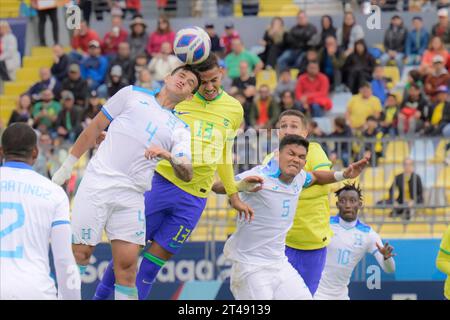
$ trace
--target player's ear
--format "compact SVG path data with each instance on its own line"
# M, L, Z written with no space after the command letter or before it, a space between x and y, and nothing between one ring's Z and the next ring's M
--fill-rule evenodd
M3 148L4 147L0 146L0 158L4 158L4 153Z
M32 152L32 154L31 154L33 162L37 159L39 152L39 150L37 146L34 146Z

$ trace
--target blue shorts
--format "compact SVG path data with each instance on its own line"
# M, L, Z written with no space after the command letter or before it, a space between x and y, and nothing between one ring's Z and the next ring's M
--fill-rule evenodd
M197 224L206 205L207 198L197 197L184 191L168 180L156 172L155 173L152 182L152 189L145 193L146 238L146 241L154 241L170 253L175 254L180 250L183 244L188 238Z
M291 264L298 272L302 277L305 283L309 289L312 295L314 296L319 284L323 270L325 266L327 251L326 247L320 249L312 250L302 250L293 248L286 246L285 253L288 258L288 260Z

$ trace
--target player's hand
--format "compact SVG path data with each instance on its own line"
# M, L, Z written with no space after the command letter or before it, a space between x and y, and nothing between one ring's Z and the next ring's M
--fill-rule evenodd
M241 200L240 199L237 195L235 196L230 197L230 203L233 208L238 211L239 215L239 219L242 219L242 215L244 214L244 220L250 222L252 221L254 217L254 213L253 209Z
M164 149L160 147L156 146L152 146L148 148L147 148L144 155L148 159L155 159L159 158L161 159L170 160L171 158L171 153Z
M380 253L383 255L384 259L385 260L386 260L392 257L396 256L397 255L392 253L394 249L392 246L391 247L387 241L384 245L384 247L381 247L377 242L376 245Z
M363 170L368 164L370 159L370 152L366 154L364 158L356 162L351 164L344 170L343 174L345 179L353 179L359 176Z
M237 186L239 191L242 192L256 192L261 190L263 185L264 180L262 177L258 176L249 176L238 182Z

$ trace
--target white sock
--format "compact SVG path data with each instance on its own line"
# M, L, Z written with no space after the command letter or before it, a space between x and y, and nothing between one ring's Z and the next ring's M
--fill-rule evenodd
M115 296L115 300L138 300L138 295L137 288L135 287L129 287L116 284L115 285L115 290L114 292Z

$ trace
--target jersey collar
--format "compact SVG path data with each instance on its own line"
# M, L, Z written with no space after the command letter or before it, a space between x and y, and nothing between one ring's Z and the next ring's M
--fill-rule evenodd
M358 221L358 219L355 219L355 220L351 222L347 222L340 217L339 218L339 225L345 229L348 229L346 230L353 228L357 225Z
M221 88L221 90L219 94L212 100L206 100L198 91L195 93L195 97L196 96L201 100L207 102L212 102L217 100L221 98L224 92L223 88Z
M6 161L3 166L6 167L14 168L23 169L33 170L33 167L24 162L14 161Z

